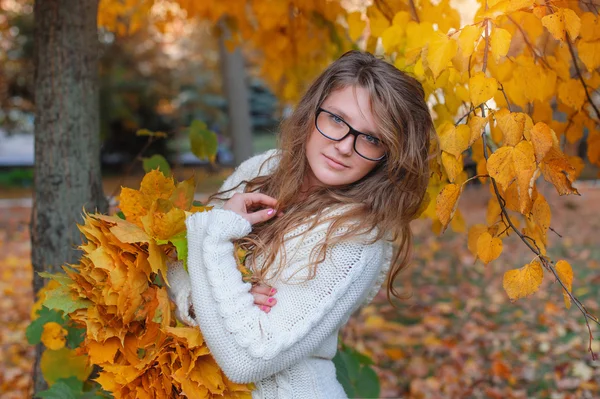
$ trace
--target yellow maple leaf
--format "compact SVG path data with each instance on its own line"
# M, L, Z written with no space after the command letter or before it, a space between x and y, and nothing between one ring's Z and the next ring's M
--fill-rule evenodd
M567 288L568 292L572 292L573 271L570 265L567 261L561 260L556 263L555 267L556 273L557 271L558 276L565 286ZM569 295L563 290L563 296L566 308L569 309L571 305L571 299Z
M171 238L181 232L185 230L185 211L176 207L169 201L158 199L152 205L147 215L140 218L145 231L153 238L161 240L166 240Z
M510 33L506 30L498 27L494 27L491 34L491 48L492 54L494 58L497 62L508 53L512 37Z
M441 72L445 70L457 51L458 46L455 40L449 39L447 35L437 32L435 32L428 45L426 58L428 66L432 73L434 80L438 78Z
M493 237L489 232L485 231L478 236L477 241L477 256L486 264L487 264L499 257L501 253L503 248L502 241L497 237Z
M88 354L90 361L94 364L101 365L105 363L114 363L115 356L120 348L121 348L121 344L118 338L114 337L108 339L103 342L99 342L92 340L87 343Z
M541 20L543 26L547 28L554 38L558 40L565 41L565 36L567 32L571 41L575 41L579 33L581 26L581 20L573 10L565 8L559 8L555 13L544 16Z
M442 190L437 197L436 202L436 214L443 227L442 232L444 231L454 215L457 208L459 197L462 191L462 187L455 184L447 184Z
M437 128L441 149L444 151L457 157L458 157L469 147L469 143L471 138L471 134L469 126L462 124L456 127L452 123L446 122Z
M505 273L503 279L503 286L509 297L513 301L530 295L538 291L543 279L543 270L540 262L536 260L522 267L522 268L510 270Z
M472 76L469 80L469 92L472 105L476 107L485 102L494 96L498 89L498 85L496 79L492 77L486 77L483 72L478 72Z
M50 350L57 350L62 348L65 346L66 342L67 331L59 324L55 322L49 322L44 324L42 333L41 338L42 343Z

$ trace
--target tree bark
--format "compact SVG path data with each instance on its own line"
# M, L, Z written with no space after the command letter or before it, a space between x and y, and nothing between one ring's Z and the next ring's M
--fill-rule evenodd
M232 52L228 51L225 44L225 40L230 34L229 30L223 20L220 24L221 32L219 39L219 45L223 87L228 106L228 119L229 117L228 130L233 142L233 151L235 163L237 165L254 155L252 136L252 128L250 114L250 95L246 79L245 65L243 55L239 46Z
M107 203L102 186L100 166L100 153L98 87L98 46L97 23L98 0L36 0L34 6L35 30L35 146L34 194L31 224L31 238L34 293L38 292L45 282L37 273L41 271L58 272L63 264L77 262L79 255L77 248L81 240L76 224L82 222L82 211L107 212ZM36 393L46 388L39 366L41 351L38 345L34 370L34 388Z

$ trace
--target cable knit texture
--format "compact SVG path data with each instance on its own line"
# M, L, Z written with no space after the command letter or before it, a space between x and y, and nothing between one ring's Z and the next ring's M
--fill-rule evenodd
M359 306L372 298L381 285L389 265L391 246L382 240L370 244L370 236L344 241L328 247L324 262L318 265L316 278L305 280L311 249L324 238L328 227L325 222L308 232L305 224L286 236L285 247L287 264L281 282L275 282L277 303L269 313L262 312L254 303L250 283L244 283L235 261L233 241L250 233L252 226L242 217L231 211L220 209L224 202L216 200L212 211L193 214L186 221L188 236L188 275L177 261L169 265L170 296L176 303L178 317L187 324L199 326L209 349L224 372L232 381L242 383L253 382L256 386L252 398L276 399L347 398L336 377L332 359L336 352L338 331ZM220 190L226 190L257 176L270 173L277 164L277 152L270 151L244 162L226 181ZM195 309L195 321L188 313L191 303ZM243 184L234 191L243 192Z

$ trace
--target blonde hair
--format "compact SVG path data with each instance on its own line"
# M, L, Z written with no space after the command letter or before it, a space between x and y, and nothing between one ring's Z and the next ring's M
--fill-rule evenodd
M275 262L277 253L284 248L284 235L313 218L309 230L326 220L331 220L324 241L316 246L311 254L309 278L313 277L319 264L324 260L328 246L366 233L375 232L373 242L384 238L393 240L395 247L387 283L387 296L401 297L392 284L398 274L409 262L412 239L409 223L417 216L427 188L429 177L428 151L433 124L421 84L415 79L386 62L368 53L351 50L331 64L310 86L291 116L282 123L279 137L280 161L271 175L257 177L246 183L245 192L258 191L277 199L279 210L284 211L284 215L254 227L251 234L238 241L238 245L250 251L253 261L249 266L256 281L281 273L285 263L285 253L281 256L279 262ZM347 87L363 87L370 93L371 107L381 137L387 148L386 157L362 179L349 185L337 187L315 187L301 199L298 194L309 168L306 156L306 143L314 127L316 111L331 92ZM324 210L343 205L354 205L332 219ZM262 254L264 261L258 266L255 259ZM219 198L225 193L217 193L210 198Z

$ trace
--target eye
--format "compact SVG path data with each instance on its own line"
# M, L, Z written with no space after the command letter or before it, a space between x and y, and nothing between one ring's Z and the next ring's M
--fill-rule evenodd
M373 136L369 135L363 135L364 139L370 144L377 145L378 147L381 143L381 141L377 138Z
M329 117L334 123L339 124L345 123L344 122L344 120L338 116L334 114L329 114Z

